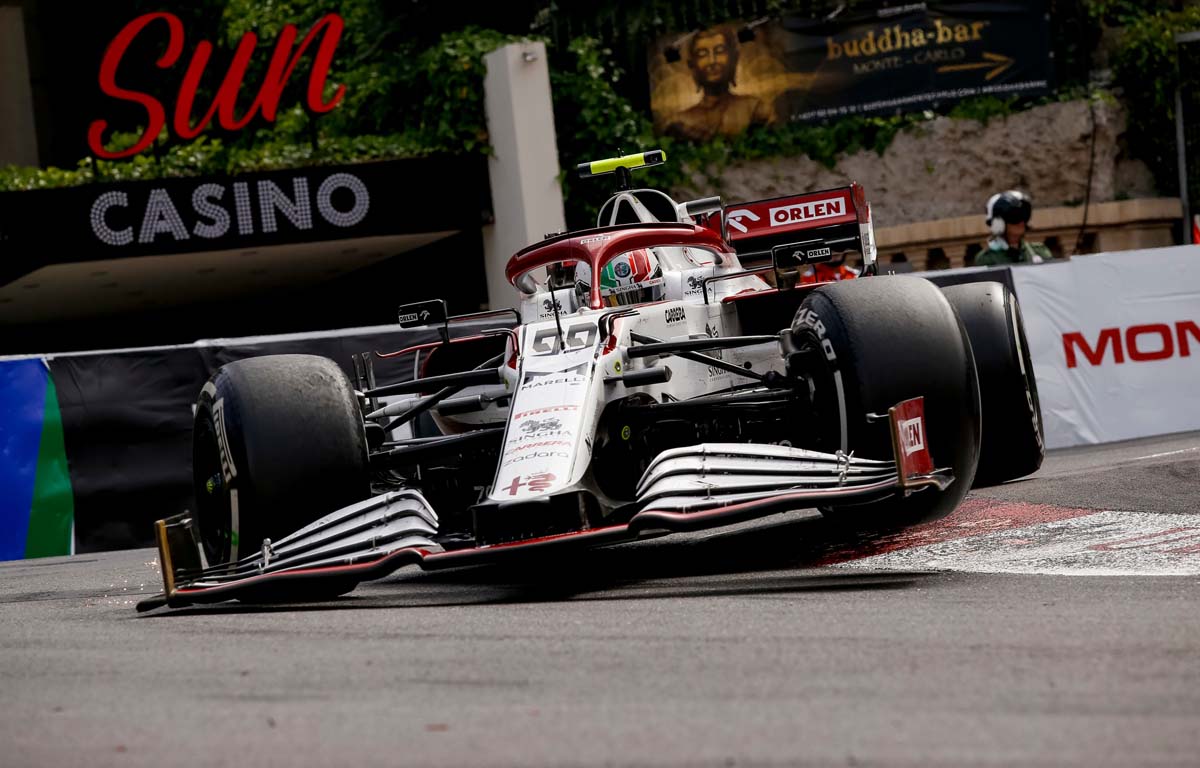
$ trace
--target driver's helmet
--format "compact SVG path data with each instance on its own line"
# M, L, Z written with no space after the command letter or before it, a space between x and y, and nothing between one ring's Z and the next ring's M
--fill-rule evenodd
M600 272L600 295L604 304L611 306L628 305L659 301L665 296L661 265L650 249L638 249L620 255L609 262ZM590 266L585 263L579 263L576 269L576 292L584 300L580 303L586 307L586 297L590 293L591 281Z

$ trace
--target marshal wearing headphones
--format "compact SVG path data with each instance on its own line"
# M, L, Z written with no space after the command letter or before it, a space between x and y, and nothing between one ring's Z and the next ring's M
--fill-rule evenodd
M1010 190L993 195L988 201L986 209L986 220L991 236L974 263L978 266L986 266L1025 263L1040 263L1051 260L1053 256L1043 243L1030 243L1024 238L1032 213L1032 205L1029 196L1019 190Z

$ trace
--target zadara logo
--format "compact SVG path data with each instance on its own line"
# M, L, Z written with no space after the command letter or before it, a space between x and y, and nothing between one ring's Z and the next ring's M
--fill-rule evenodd
M1093 343L1081 332L1068 332L1061 335L1067 369L1078 367L1080 356L1093 366L1101 366L1108 358L1115 364L1125 364L1127 357L1130 362L1141 362L1191 356L1191 341L1200 342L1200 328L1195 321L1178 321L1171 325L1161 323L1130 326L1122 331L1120 327L1101 329Z
M326 113L338 105L345 96L345 85L338 85L326 101L326 84L336 47L344 29L344 22L338 14L329 13L316 22L296 47L298 32L296 25L285 24L279 34L263 79L253 100L241 115L237 115L237 102L243 87L248 68L258 45L258 35L248 31L242 36L213 101L202 115L194 115L194 105L201 82L216 83L216 76L204 74L215 47L205 39L198 42L180 82L171 117L171 128L178 139L195 139L215 118L222 129L229 131L241 130L259 115L268 122L274 122L285 88L304 55L310 52L312 61L306 91L306 106L314 114ZM144 131L132 147L119 151L106 151L103 138L109 123L100 118L89 125L87 137L90 149L100 159L118 159L133 156L148 149L167 122L166 108L156 97L117 83L118 68L135 39L153 22L162 21L167 28L165 52L153 62L158 69L170 69L181 60L185 43L184 26L178 16L168 12L143 14L127 24L110 43L99 66L99 89L111 98L136 104L145 111ZM123 69L144 67L143 62L128 62ZM315 51L307 50L319 40Z

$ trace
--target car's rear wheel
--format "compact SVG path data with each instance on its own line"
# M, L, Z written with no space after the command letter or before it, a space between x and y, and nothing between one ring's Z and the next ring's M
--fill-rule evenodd
M1035 473L1044 459L1042 420L1036 382L1019 306L1015 296L1005 285L994 282L984 282L944 287L943 292L957 312L970 338L980 382L983 425L982 445L975 486L987 486Z
M950 468L956 480L944 490L928 489L867 503L835 507L830 512L871 524L904 524L946 515L959 504L974 481L980 442L980 400L977 376L968 339L950 303L933 284L921 278L886 276L842 282L818 288L804 300L791 327L790 371L810 378L817 448L829 452L841 450L861 458L890 459L893 455L888 419L876 417L903 400L923 396L929 449L936 468Z
M210 565L239 559L260 550L264 538L279 539L330 512L366 498L369 494L366 440L358 402L344 373L329 359L304 355L273 355L242 360L222 366L203 388L197 403L193 436L193 471L196 508L203 544Z

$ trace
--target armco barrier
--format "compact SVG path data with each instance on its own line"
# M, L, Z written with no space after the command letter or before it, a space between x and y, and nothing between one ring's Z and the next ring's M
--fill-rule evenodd
M393 350L437 338L433 330L404 330L389 326L308 334L205 341L189 345L0 359L0 560L98 550L150 545L153 520L191 508L191 430L193 405L203 383L220 365L243 358L266 354L302 353L329 356L350 373L353 353L374 350ZM412 355L378 363L374 366L381 381L398 381L412 377ZM455 336L509 323L504 318L455 325Z

